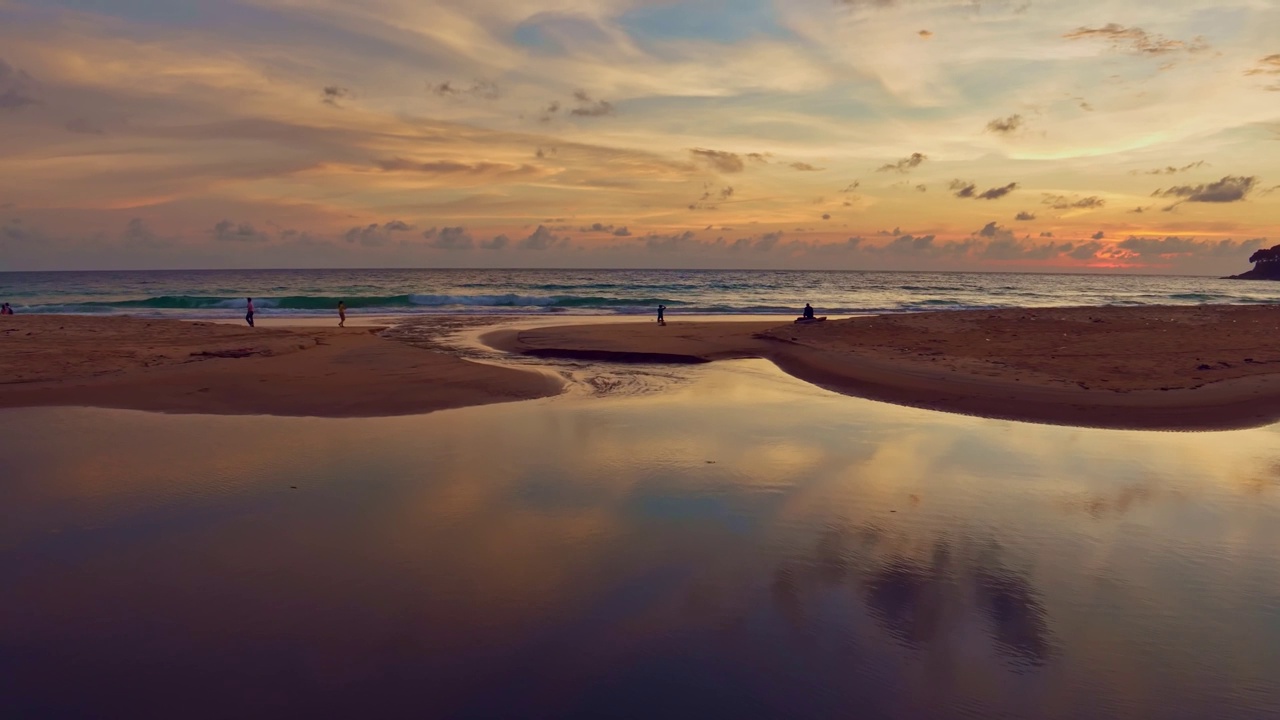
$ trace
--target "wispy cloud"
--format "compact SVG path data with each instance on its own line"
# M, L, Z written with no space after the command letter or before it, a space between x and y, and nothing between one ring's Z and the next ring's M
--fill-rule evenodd
M0 110L15 111L40 102L34 93L34 81L28 73L9 64L4 59L0 57Z
M1260 75L1280 75L1280 54L1273 54L1258 60L1255 66L1244 73L1249 76Z
M1245 73L1248 76L1268 76L1272 77L1280 75L1280 54L1273 54L1262 58L1256 63L1256 65ZM1280 82L1266 86L1265 89L1271 91L1280 91Z
M891 172L906 173L913 169L918 167L929 158L925 155L918 152L914 152L909 156L894 162L883 165L877 169L877 172Z
M1208 184L1177 186L1164 189L1159 189L1152 193L1152 197L1176 197L1188 202L1213 203L1225 203L1243 201L1258 182L1256 176L1226 176L1219 180Z
M614 107L610 102L594 98L582 89L574 92L573 96L578 105L569 111L571 115L582 117L600 117L614 114Z
M553 100L546 104L538 114L538 118L539 122L546 123L550 122L561 111L561 102Z
M692 210L705 209L713 210L717 208L719 203L728 200L733 197L735 190L733 186L725 186L717 187L711 183L705 183L702 195L695 202L688 204L688 209Z
M321 101L325 104L339 108L343 106L338 102L350 96L350 89L335 85L330 85L322 88L321 95Z
M741 156L732 152L698 148L688 150L693 159L702 163L719 172L732 174L742 172L745 166Z
M1065 34L1064 38L1071 40L1099 40L1109 43L1114 49L1147 55L1162 55L1178 52L1198 52L1208 49L1207 45L1201 37L1188 42L1168 38L1162 35L1150 33L1138 27L1126 27L1113 22L1101 27L1080 27Z
M976 199L993 200L1001 198L1016 190L1019 184L1014 182L998 187L990 188L980 193L976 191L977 185L972 182L958 179L950 182L948 187L953 193L955 197L965 199Z
M1014 114L1004 118L997 118L988 122L986 126L986 131L998 134L1002 134L1006 135L1014 133L1023 127L1024 123L1024 119L1022 115L1018 114Z
M821 171L826 168L817 167L805 162L797 162L789 163L789 167L798 171L811 172Z
M456 84L452 81L447 80L430 86L431 92L435 95L443 97L454 97L465 96L488 100L498 99L501 95L499 87L493 82L481 80L476 80L464 85Z
M409 172L433 175L461 175L490 177L496 179L518 177L532 177L544 174L544 170L534 165L479 161L475 162L463 162L452 160L440 160L419 162L398 157L376 160L373 163L384 172Z
M1082 197L1077 195L1072 196L1044 193L1041 203L1055 210L1086 209L1096 209L1104 207L1106 203L1105 199L1097 196Z
M1001 198L1015 190L1018 186L1017 182L1012 182L1007 185L995 188L991 188L978 195L978 199L993 200Z
M1135 170L1129 172L1133 175L1173 175L1207 166L1206 161L1197 161L1181 166L1168 166L1143 171Z
M271 239L268 234L255 228L252 224L247 222L235 223L228 220L222 220L213 227L213 236L217 241L242 242L266 242Z

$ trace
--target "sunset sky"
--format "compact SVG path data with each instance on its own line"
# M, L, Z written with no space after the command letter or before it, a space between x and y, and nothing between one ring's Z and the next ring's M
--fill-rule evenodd
M193 267L657 267L1124 271L1214 274L1244 270L1252 250L1280 242L1280 1L1207 2L863 0L557 0L535 3L486 0L0 0L0 269Z

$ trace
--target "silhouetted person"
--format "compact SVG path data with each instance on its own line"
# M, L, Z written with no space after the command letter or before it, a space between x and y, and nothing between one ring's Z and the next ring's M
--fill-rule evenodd
M344 301L340 300L337 307L340 320L339 327L344 327L345 321L345 317L346 307Z
M246 321L250 327L254 327L254 305L251 297L247 299L247 312L245 317Z
M814 310L810 304L806 303L803 313L803 318L811 320L815 318Z
M13 315L14 312L10 304L6 302L0 307L0 315Z
M665 319L664 315L665 311L665 305L659 304L657 312L657 322L661 325L665 325Z

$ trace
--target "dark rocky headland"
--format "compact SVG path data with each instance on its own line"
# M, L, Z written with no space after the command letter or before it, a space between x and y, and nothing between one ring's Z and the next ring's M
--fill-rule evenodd
M1280 280L1280 244L1269 248L1259 249L1250 256L1249 262L1254 263L1253 269L1237 275L1228 276L1224 279L1265 280Z

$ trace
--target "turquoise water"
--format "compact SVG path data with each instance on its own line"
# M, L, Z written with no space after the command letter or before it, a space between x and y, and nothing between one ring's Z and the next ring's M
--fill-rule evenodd
M1119 432L992 421L909 409L834 395L784 376L763 361L653 369L656 392L563 397L401 418L354 420L187 416L67 408L0 411L0 697L13 717L886 718L1265 718L1280 712L1280 428L1204 433Z
M1050 306L1233 303L1268 303L1280 301L1280 283L1231 281L1200 277L933 273L773 271L496 270L281 270L277 271L191 271L0 273L0 300L11 302L19 312L118 313L188 317L233 317L243 312L246 296L253 296L257 310L267 316L301 316L331 314L340 299L355 313L384 315L513 313L622 314L651 313L659 303L668 306L670 314L792 314L809 301L824 315L943 309Z

